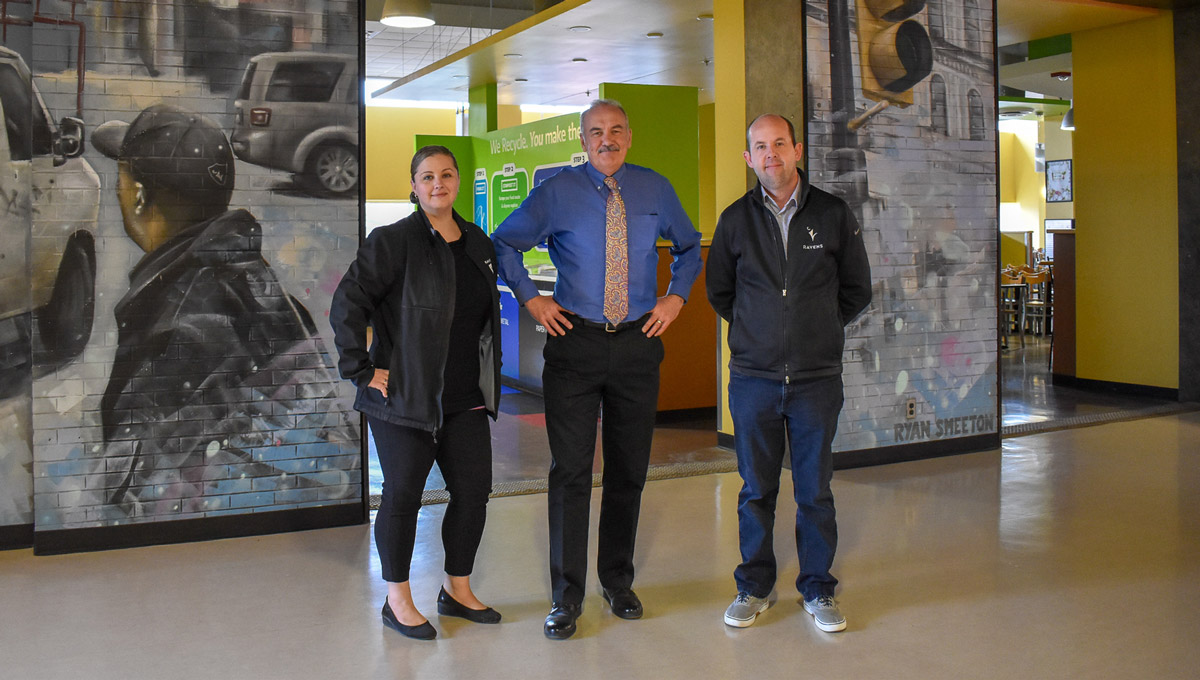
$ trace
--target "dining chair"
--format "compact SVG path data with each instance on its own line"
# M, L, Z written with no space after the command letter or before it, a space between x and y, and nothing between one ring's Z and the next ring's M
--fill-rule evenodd
M1008 337L1014 329L1019 333L1021 346L1025 346L1024 331L1025 318L1024 313L1025 287L1022 273L1011 274L1005 271L1000 271L1000 303L1001 327L1003 338L1002 347L1008 348Z
M1042 269L1034 272L1025 274L1023 278L1027 288L1024 306L1025 317L1030 324L1030 330L1039 336L1051 333L1050 325L1052 316L1051 277L1049 269Z

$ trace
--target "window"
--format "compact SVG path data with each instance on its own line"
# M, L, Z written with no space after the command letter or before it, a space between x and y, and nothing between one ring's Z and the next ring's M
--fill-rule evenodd
M985 140L984 105L981 95L975 90L970 90L968 94L968 116L970 139L974 141L981 141Z
M2 97L3 113L11 160L29 160L31 156L30 134L31 86L30 82L24 78L10 64L1 64L0 69L0 97Z
M970 51L978 53L982 51L981 14L978 0L964 0L964 48Z
M927 11L930 36L934 38L944 38L944 12L942 0L928 0L927 5Z
M309 62L285 62L277 64L271 76L266 95L266 101L321 102L327 102L331 98L338 80L346 65L341 61L311 61Z
M250 97L251 88L258 63L250 62L245 73L238 93L236 99L248 100Z
M934 74L930 80L931 103L931 126L934 131L944 135L948 135L947 87L944 80L940 75Z

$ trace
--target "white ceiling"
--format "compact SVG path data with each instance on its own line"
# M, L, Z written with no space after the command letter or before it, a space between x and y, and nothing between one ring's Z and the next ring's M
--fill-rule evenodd
M408 76L377 92L376 96L413 100L465 100L469 87L496 82L499 104L584 105L596 95L597 84L604 82L694 86L700 89L700 102L713 101L712 0L567 0Z
M425 29L398 29L367 21L366 77L395 78L384 97L419 100L466 100L468 87L493 82L497 84L500 104L587 104L599 82L646 83L700 87L700 102L713 101L712 21L697 21L697 15L712 15L712 0L565 0L533 16L506 9L511 26L499 31L492 0L442 0L454 2L459 16L466 16L477 27L436 26ZM1001 46L1145 18L1160 11L1152 8L1092 0L998 0L997 30ZM1071 83L1051 79L1050 73L1069 69L1069 54L1065 69L1060 58L1000 67L1002 84L1063 99L1071 99ZM567 30L579 24L592 27L583 33ZM649 32L662 32L662 38L646 38Z
M496 33L496 29L436 25L421 29L407 29L388 27L378 21L367 21L366 26L366 78L400 78L423 68Z
M1039 93L1045 96L1065 100L1073 99L1072 57L1070 53L999 66L999 78L1003 85L1025 91ZM1064 80L1050 74L1063 73L1069 74Z

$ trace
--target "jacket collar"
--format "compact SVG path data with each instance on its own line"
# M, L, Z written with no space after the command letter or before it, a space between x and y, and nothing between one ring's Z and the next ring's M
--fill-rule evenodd
M811 185L804 170L798 168L799 178L799 182L797 194L797 211L803 210L811 190ZM765 208L770 207L766 205L763 197L764 189L760 181L747 193L747 197L753 202Z

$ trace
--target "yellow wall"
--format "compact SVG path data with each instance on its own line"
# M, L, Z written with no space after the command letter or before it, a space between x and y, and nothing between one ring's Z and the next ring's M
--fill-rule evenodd
M713 115L713 141L712 152L715 186L711 196L715 216L747 191L746 166L742 158L745 145L746 114L745 109L745 24L743 0L713 0L714 26L714 51L715 101ZM719 344L718 349L719 378L718 385L719 405L718 432L732 436L733 426L726 396L729 376L728 368L727 323L718 319Z
M1037 172L1034 155L1040 132L1038 121L1013 121L1005 124L1006 131L1000 133L1001 232L1032 232L1034 236L1034 247L1041 247L1045 209L1044 192L1045 174Z
M1000 149L999 174L1000 199L1001 203L1013 203L1017 201L1017 196L1014 165L1013 161L1017 142L1015 133L1002 131L999 135L999 140L998 144Z
M705 198L715 195L716 175L714 152L714 126L715 104L707 104L699 107L699 194L701 198L699 210L699 224L695 225L704 238L711 238L714 230L717 215L715 203Z
M1179 352L1178 331L1178 228L1174 45L1171 14L1165 13L1154 18L1072 34L1076 130L1074 134L1075 214L1077 231L1077 377L1089 379L1178 389ZM1137 46L1118 50L1113 46Z
M1000 267L1003 268L1010 266L1015 266L1024 264L1028 264L1028 256L1023 238L1024 233L1002 233L1000 241Z
M366 107L366 149L365 154L366 200L407 200L411 191L409 167L414 151L414 134L432 134L455 135L456 111L449 109L433 109L378 107Z

